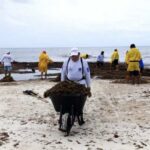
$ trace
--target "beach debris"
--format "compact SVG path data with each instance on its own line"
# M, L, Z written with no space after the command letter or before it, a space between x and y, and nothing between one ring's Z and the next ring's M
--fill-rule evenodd
M69 142L74 142L72 140L68 139Z
M104 150L101 148L96 148L96 150Z
M36 97L42 101L46 103L48 103L48 101L46 100L37 93L31 90L26 90L22 92L26 95L29 95L35 97Z
M128 81L124 79L119 79L112 81L112 83L116 83L127 84L132 84L132 82L130 81ZM140 84L145 84L149 83L148 80L144 79L143 78L140 82Z
M110 142L114 140L112 138L108 138L107 141Z
M15 81L12 76L6 76L0 80L0 82L14 82Z
M136 148L138 149L142 149L145 148L141 145L136 143L132 144L135 145Z
M18 146L20 142L18 142L13 145L15 147L17 147Z
M114 138L119 138L119 137L118 133L115 133L114 136Z
M9 137L9 134L7 132L3 132L1 133L0 134L0 141L2 142L3 141L7 141Z
M91 140L90 139L89 143L97 143L95 141Z
M61 141L57 141L56 144L62 144L62 142Z
M88 90L84 85L78 84L74 82L70 81L64 81L62 82L61 82L57 84L50 89L48 89L48 90L44 92L44 97L49 97L51 95L55 94L59 95L68 94L79 94L84 95L86 96L90 94L89 88Z
M140 143L144 146L146 146L148 145L143 142Z
M44 134L41 136L44 138L47 136Z
M82 144L77 140L76 140L77 144Z
M144 95L143 97L150 97L150 91L143 91Z
M22 120L21 120L20 124L22 125L26 125L28 123L26 121Z
M39 95L31 90L26 90L22 92L27 95L29 95L35 96Z
M0 146L4 145L3 144L2 140L1 142L0 140Z

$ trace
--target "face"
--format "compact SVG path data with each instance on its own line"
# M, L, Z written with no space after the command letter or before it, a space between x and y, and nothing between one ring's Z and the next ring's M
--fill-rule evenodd
M75 55L71 56L71 59L75 62L79 60L79 55Z

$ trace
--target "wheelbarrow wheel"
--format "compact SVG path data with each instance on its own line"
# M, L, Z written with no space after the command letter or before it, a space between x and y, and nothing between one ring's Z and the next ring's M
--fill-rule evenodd
M58 124L59 122L59 130L65 132L67 132L63 129L62 128L62 118L63 114L62 109L63 111L62 106L60 106L60 114Z
M69 136L70 131L72 127L71 118L70 114L69 116L68 114L67 123L66 132L66 136Z
M73 125L74 125L75 117L74 106L72 106L71 109L71 111L68 116L67 121L66 134L66 136L69 136L70 131Z

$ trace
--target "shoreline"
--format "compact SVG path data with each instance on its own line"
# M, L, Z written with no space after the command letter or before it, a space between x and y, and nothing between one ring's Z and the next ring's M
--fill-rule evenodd
M101 79L125 79L126 73L126 67L125 63L120 63L119 65L119 69L118 71L112 70L110 70L110 64L109 62L105 62L103 67L101 68L97 68L96 62L88 62L90 69L91 73L91 77L95 77L95 76ZM26 74L33 76L39 76L40 74L40 72L38 72L38 62L14 62L13 64L13 68L12 73L18 74L18 76L21 75L19 76L28 75ZM57 76L56 78L59 78L60 74L60 69L62 66L63 62L53 62L55 63L50 64L48 68L48 77ZM142 77L150 77L150 68L145 68L143 72ZM0 66L0 75L4 74L3 67L4 66ZM35 71L37 72L34 72Z

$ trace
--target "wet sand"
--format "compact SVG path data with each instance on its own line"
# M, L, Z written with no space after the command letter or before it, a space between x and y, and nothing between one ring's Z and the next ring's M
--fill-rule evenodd
M53 106L49 98L43 99L23 94L23 90L32 90L39 94L42 98L44 92L56 84L56 82L49 82L49 80L41 80L25 81L6 83L0 83L0 145L0 149L5 150L46 150L96 150L146 150L150 150L150 112L150 84L133 85L127 84L115 84L110 80L102 80L96 77L92 78L92 97L88 98L84 110L84 114L86 123L82 126L79 126L76 122L72 129L69 137L64 137L64 133L58 131L58 115L55 111Z

